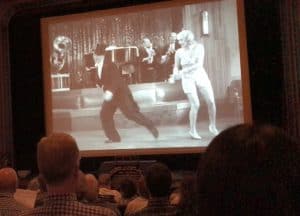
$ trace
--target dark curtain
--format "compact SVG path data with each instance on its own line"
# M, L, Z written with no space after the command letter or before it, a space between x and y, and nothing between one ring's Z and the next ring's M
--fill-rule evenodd
M283 60L284 66L283 81L285 86L284 90L283 113L283 125L288 131L292 135L298 137L300 136L300 108L299 110L300 102L300 14L300 4L298 0L287 0L285 1L280 1L280 12L282 39Z

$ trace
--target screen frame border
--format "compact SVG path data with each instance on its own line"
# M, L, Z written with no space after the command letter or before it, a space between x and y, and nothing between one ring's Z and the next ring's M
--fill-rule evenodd
M101 12L103 16L134 12L142 10L149 10L149 5L153 11L154 9L165 8L184 5L216 1L217 0L168 0L159 2L120 7L119 8L101 9L79 13L65 14L61 16L54 16L44 17L40 19L42 50L43 77L44 103L46 137L55 131L53 131L52 104L50 62L48 61L50 57L49 46L48 48L49 40L48 28L49 22L54 23L59 21L63 16L66 21L70 19L83 19L78 17L78 15L83 16L89 16ZM240 58L241 77L242 85L243 113L244 123L252 123L253 119L252 114L249 70L246 28L245 11L244 0L236 0L237 18ZM191 154L204 152L208 146L204 146L202 147L182 147L162 148L128 149L96 150L80 151L83 157L110 156L120 156L143 155L181 154Z

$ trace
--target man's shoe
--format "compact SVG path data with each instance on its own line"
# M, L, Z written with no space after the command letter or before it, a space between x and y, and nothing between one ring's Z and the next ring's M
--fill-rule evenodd
M159 136L159 132L156 127L151 127L153 128L149 128L149 131L152 133L153 137L157 139Z

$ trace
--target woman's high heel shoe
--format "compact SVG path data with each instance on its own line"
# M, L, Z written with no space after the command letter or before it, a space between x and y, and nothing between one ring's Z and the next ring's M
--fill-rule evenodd
M217 135L219 134L219 132L216 127L217 126L211 125L209 125L209 130L212 134Z
M189 133L192 139L195 139L200 140L201 138L201 137L200 134L199 136L197 132L193 133L194 132L189 131Z

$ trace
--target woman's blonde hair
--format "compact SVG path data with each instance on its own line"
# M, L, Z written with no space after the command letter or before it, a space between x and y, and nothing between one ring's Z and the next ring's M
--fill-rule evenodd
M186 42L190 44L191 43L194 41L194 35L192 31L188 30L182 30L181 32L177 34L177 38L178 40L181 39L185 40Z

